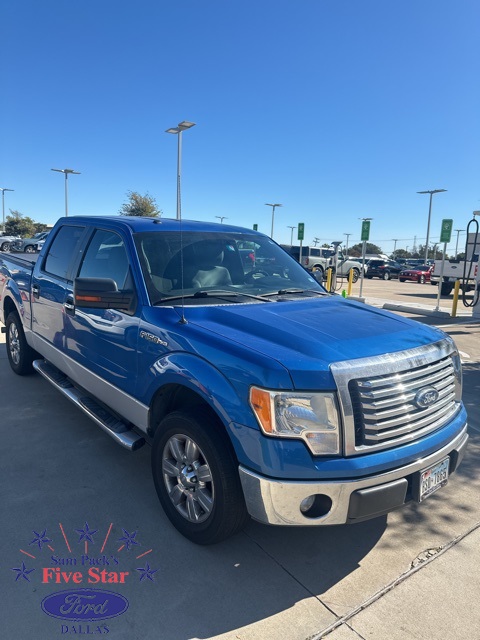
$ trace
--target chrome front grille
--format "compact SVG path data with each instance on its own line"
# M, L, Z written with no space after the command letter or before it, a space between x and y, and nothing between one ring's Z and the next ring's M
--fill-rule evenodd
M399 373L351 381L350 386L354 409L355 437L355 444L368 446L388 442L394 443L395 439L416 432L420 436L436 429L453 415L457 409L455 401L455 374L451 358L447 357L437 362ZM432 397L438 396L429 406L421 407L416 401L420 391L434 389L438 394L432 393Z
M344 428L344 452L347 456L363 454L402 445L427 435L448 423L461 407L461 367L458 353L452 340L446 337L438 342L400 352L395 352L373 357L333 363L331 368L337 387Z

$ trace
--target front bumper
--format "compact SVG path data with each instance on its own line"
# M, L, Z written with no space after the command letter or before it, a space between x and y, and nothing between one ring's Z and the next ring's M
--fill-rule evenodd
M361 521L382 515L402 506L413 498L412 487L417 472L438 462L447 456L450 456L450 474L454 472L462 460L468 440L466 424L459 435L446 446L432 454L409 464L384 473L359 479L327 481L296 481L274 480L257 474L241 466L239 470L247 508L252 518L262 523L276 525L299 525L304 526L335 525ZM300 510L301 502L313 495L317 496L316 505L307 515Z

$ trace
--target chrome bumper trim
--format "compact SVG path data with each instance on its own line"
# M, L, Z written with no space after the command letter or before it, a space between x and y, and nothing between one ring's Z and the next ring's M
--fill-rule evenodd
M260 522L273 525L294 525L309 526L345 524L347 520L351 494L357 490L382 485L408 476L435 463L454 451L462 450L468 438L466 423L460 434L446 446L432 454L410 464L385 473L356 480L322 481L297 481L275 480L264 477L239 466L240 477L248 511L251 517ZM326 494L333 500L331 510L325 515L318 518L307 518L300 510L300 502L312 494Z

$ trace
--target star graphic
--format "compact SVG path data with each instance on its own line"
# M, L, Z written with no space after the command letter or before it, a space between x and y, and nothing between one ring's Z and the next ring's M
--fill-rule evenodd
M127 551L131 549L133 545L139 545L140 543L135 540L136 534L137 536L138 531L134 531L133 533L129 533L124 529L123 528L124 536L118 540L121 541L125 543Z
M17 577L16 575L15 581L18 581L22 576L26 581L30 582L29 576L27 575L36 570L34 569L27 570L26 566L25 565L23 561L22 563L22 567L20 568L14 568L10 569L17 572Z
M36 537L36 538L29 543L30 545L37 544L40 550L42 549L42 545L52 541L52 540L46 537L46 528L42 533L38 533L34 530L33 532Z
M157 569L151 569L147 561L144 568L137 568L136 570L142 574L140 577L140 582L146 579L148 579L153 582L155 581L153 574L157 572L159 570Z
M89 541L93 543L94 542L93 537L93 535L99 530L90 530L87 522L85 522L85 526L84 529L75 529L75 530L80 536L78 542L81 542L82 540Z

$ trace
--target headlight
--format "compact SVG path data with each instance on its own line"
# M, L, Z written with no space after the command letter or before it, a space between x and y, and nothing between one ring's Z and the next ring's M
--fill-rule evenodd
M462 392L462 386L463 382L462 377L462 368L461 359L459 354L457 350L452 354L452 361L454 369L455 383L455 399L457 402L461 402Z
M340 425L335 393L299 393L271 391L252 386L250 393L250 403L261 428L266 435L274 437L302 438L314 455L338 455L340 451Z

